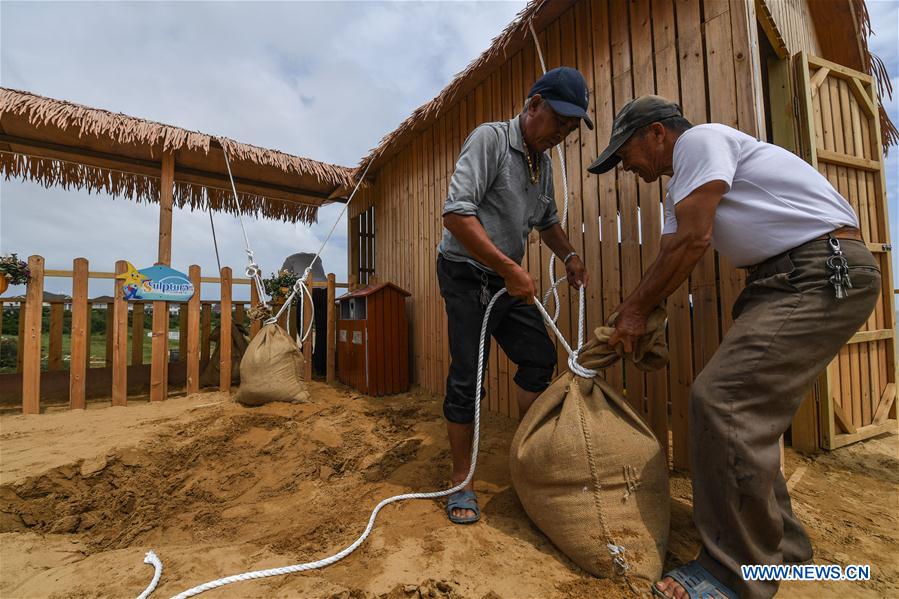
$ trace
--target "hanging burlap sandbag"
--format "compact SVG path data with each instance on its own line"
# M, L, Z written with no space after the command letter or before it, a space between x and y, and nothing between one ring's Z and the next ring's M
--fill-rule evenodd
M249 333L244 326L233 322L231 338L231 361L232 385L240 382L240 364L249 343ZM216 327L210 334L210 341L216 343L216 347L200 378L200 383L202 387L219 386L220 382L220 327Z
M283 328L274 323L265 325L252 340L244 355L240 368L241 381L236 400L243 405L256 406L278 401L283 402L304 403L310 398L303 377L304 358L296 343Z
M584 378L567 373L561 376L538 398L523 419L512 442L510 457L511 475L515 489L528 515L562 552L587 571L602 578L626 576L632 588L646 589L661 576L670 526L668 471L665 456L651 430L621 395L600 377ZM650 318L647 335L643 336L633 356L626 356L646 371L661 368L667 361L664 309L657 309ZM601 326L581 352L580 364L591 370L602 369L621 358L606 342L614 329Z

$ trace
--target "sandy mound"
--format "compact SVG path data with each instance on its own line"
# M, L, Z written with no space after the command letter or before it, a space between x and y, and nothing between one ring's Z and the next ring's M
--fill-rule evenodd
M235 573L320 559L346 546L362 532L371 509L380 499L400 492L436 490L446 485L449 461L439 401L415 393L377 400L313 382L311 403L244 408L216 393L124 408L2 418L2 482L0 493L0 594L5 597L134 597L148 584L153 568L142 563L145 551L155 549L166 566L156 597L168 597L202 582ZM476 484L483 510L482 523L464 528L450 524L436 501L413 501L384 509L369 540L349 558L324 570L232 585L203 595L211 597L301 597L368 598L445 597L628 597L612 583L587 576L557 551L527 519L510 485L506 460L515 422L485 413L481 458ZM822 597L822 588L846 596L879 597L892 595L899 575L895 558L897 482L896 436L890 436L812 460L790 454L787 470L794 478L797 512L809 525L821 562L871 563L875 580L867 583L797 584L785 586L781 597ZM673 477L672 564L688 559L698 546L690 522L689 483L682 477Z

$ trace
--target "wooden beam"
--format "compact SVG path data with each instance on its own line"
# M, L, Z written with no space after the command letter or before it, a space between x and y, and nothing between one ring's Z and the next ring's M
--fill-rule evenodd
M336 380L336 337L337 319L335 283L335 275L330 272L327 276L327 326L326 383L331 384Z
M808 61L809 65L821 68L829 68L833 76L848 80L853 79L860 79L868 83L873 82L873 78L869 75L848 68L844 66L813 55L807 54Z
M779 31L768 6L765 0L755 0L756 13L760 24L778 59L785 60L789 58L789 53L784 40Z
M837 424L843 428L846 433L853 434L857 432L856 427L852 424L851 420L844 412L841 406L834 400L832 404L833 413Z
M169 319L167 302L161 301L153 301L153 310L151 350L150 397L151 401L164 401L167 397L168 342Z
M44 285L43 274L44 258L38 255L29 256L28 265L31 275L31 279L27 286L24 319L23 368L22 381L22 398L23 414L38 414L40 410L40 392L43 289Z
M860 331L854 334L847 342L847 344L863 343L888 339L892 339L895 335L894 331L887 329L879 329L881 330L867 331Z
M89 350L88 335L90 324L89 305L87 301L88 295L88 275L89 268L88 261L84 258L76 258L73 263L72 319L71 328L69 405L70 409L84 409L86 405L86 370L89 364Z
M896 419L890 419L886 421L878 424L873 424L861 427L853 434L843 434L839 435L834 439L831 449L836 449L886 432L895 433L899 427Z
M850 88L859 103L869 119L879 118L874 103L862 86L857 78L853 77L849 81Z
M873 424L879 424L885 421L896 399L896 383L889 383L886 386L877 406L873 419Z
M159 204L160 208L159 229L158 263L168 266L171 264L172 218L174 182L174 154L170 152L163 153L160 181L160 193Z
M232 355L232 344L231 333L232 319L231 315L232 305L232 300L231 296L232 290L230 282L231 272L230 267L223 267L221 273L221 303L219 347L220 357L220 380L219 387L220 391L229 393L231 388L232 367L231 363Z
M831 151L818 147L817 150L817 157L819 161L837 165L860 169L872 172L880 172L881 166L879 162L838 152Z
M811 92L813 97L818 94L818 89L824 81L829 73L830 73L830 69L825 67L820 69L812 76L810 80L810 84Z
M115 299L113 306L113 343L112 366L112 395L111 400L113 406L127 406L127 374L128 328L128 305L125 299L123 290L124 280L117 280L114 289L113 295ZM116 273L121 274L127 272L128 264L125 260L116 261Z
M187 365L186 386L188 394L197 393L200 389L200 346L201 290L201 270L199 265L190 265L189 270L189 276L194 288L194 294L188 302L187 347Z

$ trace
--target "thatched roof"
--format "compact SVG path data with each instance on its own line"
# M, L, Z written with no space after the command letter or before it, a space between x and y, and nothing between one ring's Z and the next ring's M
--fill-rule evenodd
M540 31L567 10L576 0L532 0L501 33L491 43L490 47L458 74L437 96L417 109L394 130L383 138L378 145L361 162L355 171L358 175L371 163L370 173L374 174L389 157L397 153L412 138L413 134L424 130L439 118L444 109L452 106L455 102L477 86L482 80L530 41L529 22L533 22L536 31ZM881 97L886 94L892 97L892 89L889 76L881 60L868 50L867 39L872 30L864 0L844 0L844 3L836 2L815 6L816 16L826 8L832 10L846 10L848 18L837 25L852 23L853 31L844 30L847 36L857 38L848 43L843 36L837 43L847 45L853 43L861 59L860 64L847 65L869 73L876 79ZM888 146L899 144L899 134L881 104L880 111L882 138L885 152Z
M354 185L350 169L152 121L6 88L0 88L0 168L6 177L33 180L43 185L103 192L139 201L158 202L162 155L173 151L175 158L175 206L237 213L227 174L223 146L227 149L236 181L242 213L293 222L314 222L319 205L336 200Z

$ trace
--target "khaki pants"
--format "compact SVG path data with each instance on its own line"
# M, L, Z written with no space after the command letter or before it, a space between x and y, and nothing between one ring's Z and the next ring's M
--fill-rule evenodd
M773 564L802 562L812 558L812 545L794 513L780 467L779 437L786 431L807 390L850 337L869 317L880 290L880 274L874 258L861 241L839 240L849 264L852 286L846 298L836 301L825 262L830 253L828 241L813 241L765 263L751 277L734 306L734 323L719 348L692 385L690 411L691 459L694 500L694 519L703 544L699 562L743 598L770 598L777 592L778 582L743 582L740 564Z

